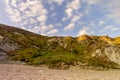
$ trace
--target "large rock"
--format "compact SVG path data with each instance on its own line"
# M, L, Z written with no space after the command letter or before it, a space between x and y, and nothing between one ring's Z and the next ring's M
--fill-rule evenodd
M5 61L7 58L7 56L5 52L4 51L0 51L0 62L3 61Z
M15 42L11 40L6 38L7 39L5 39L0 42L0 50L7 52L16 50L20 47L17 42L16 44Z
M105 46L101 48L97 49L94 49L96 50L92 53L92 57L99 58L103 58L107 60L108 61L114 62L115 63L119 65L120 65L120 48L116 45L107 45L109 46Z
M111 61L116 63L120 65L120 48L118 46L112 45L107 47L106 47L104 52L105 54Z

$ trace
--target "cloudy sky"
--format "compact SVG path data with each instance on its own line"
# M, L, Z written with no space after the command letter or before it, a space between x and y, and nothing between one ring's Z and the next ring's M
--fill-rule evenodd
M120 36L120 0L0 0L0 23L1 23L14 26L20 28L34 32L39 34L51 36L77 36L85 34L92 35L108 35L112 37Z

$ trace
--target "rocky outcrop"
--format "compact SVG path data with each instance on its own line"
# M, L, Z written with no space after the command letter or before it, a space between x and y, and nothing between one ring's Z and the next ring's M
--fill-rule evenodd
M105 47L104 52L104 53L110 61L114 62L120 65L120 47L119 47L115 45L111 45L107 47Z
M7 63L8 59L8 57L7 53L11 51L16 51L14 50L20 49L20 45L19 47L18 43L16 43L8 38L1 36L0 37L0 63Z
M0 50L4 51L5 52L15 51L16 50L20 48L19 44L7 38L3 38L5 39L1 40L0 45Z
M5 52L0 50L0 62L6 60L7 58L7 56Z
M113 44L111 45L104 46L101 48L96 49L92 52L92 55L91 55L93 58L96 58L98 61L102 61L102 63L106 63L108 66L112 65L110 63L114 63L117 64L117 67L119 67L120 66L120 47L116 45L113 45ZM107 64L109 62L110 62L109 64ZM114 66L114 65L113 66Z

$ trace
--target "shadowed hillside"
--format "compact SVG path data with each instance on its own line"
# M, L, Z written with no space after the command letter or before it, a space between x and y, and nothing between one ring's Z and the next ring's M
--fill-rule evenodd
M39 35L34 33L6 25L0 24L0 62L5 61L3 60L8 60L21 61L26 63L30 65L40 65L44 64L48 66L49 68L66 69L70 67L71 66L75 66L91 68L119 68L120 62L120 37L112 38L111 38L108 36L92 36L84 35L77 37L74 38L69 36L67 37L63 37L55 36L51 37Z

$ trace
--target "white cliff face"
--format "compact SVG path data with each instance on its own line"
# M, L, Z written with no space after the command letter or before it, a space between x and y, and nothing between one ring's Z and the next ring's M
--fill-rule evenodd
M92 57L94 57L101 56L99 57L103 56L101 49L96 49L94 53L93 52Z
M102 49L97 49L92 53L92 57L94 57L98 58L99 57L106 58L106 60L116 63L119 65L120 65L120 48L118 46L114 45L110 45L106 47L105 47Z
M110 46L105 48L104 52L106 56L110 59L110 61L114 62L120 65L120 48L116 46L112 45Z

